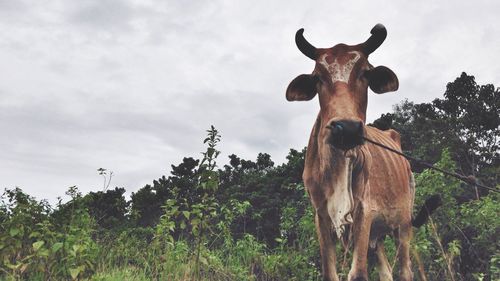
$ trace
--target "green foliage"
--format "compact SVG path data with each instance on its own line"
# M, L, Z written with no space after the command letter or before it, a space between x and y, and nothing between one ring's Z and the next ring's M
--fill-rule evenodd
M68 216L69 220L62 225L54 219L53 213L47 203L43 201L39 202L17 188L13 190L6 190L2 199L3 219L1 223L0 242L0 268L8 278L16 280L38 278L45 280L52 278L74 280L91 275L95 269L95 260L97 256L97 246L92 237L94 223L87 211L82 206L82 198L75 187L69 189L68 193L71 197L69 204L73 206ZM65 208L60 204L59 209Z
M83 197L83 202L89 213L96 222L100 229L110 230L122 227L127 223L127 214L129 205L124 196L125 189L116 187L115 189L107 190L106 191L90 192Z
M220 175L220 192L216 195L222 203L232 198L241 201L248 201L250 205L247 215L237 218L231 226L232 231L238 239L248 232L263 242L274 248L278 244L274 238L281 236L280 225L284 208L287 204L298 207L298 215L304 212L305 207L309 205L309 200L304 198L304 189L293 187L302 183L301 177L304 165L305 150L299 151L291 149L287 158L288 162L276 167L267 154L259 154L256 162L239 158L235 155L230 155L230 165L225 165L223 170L219 171Z
M421 206L426 198L437 191L442 196L444 204L432 215L432 221L415 232L414 243L424 262L429 275L439 279L450 279L452 274L460 276L465 280L477 280L478 276L482 276L483 280L495 280L498 275L498 251L500 247L497 237L500 230L500 220L498 216L500 209L498 193L492 193L479 199L459 204L457 199L463 196L464 188L458 180L446 177L436 171L426 170L416 177L417 188L416 201L416 206ZM440 161L435 165L448 170L453 170L455 165L448 150L444 150Z

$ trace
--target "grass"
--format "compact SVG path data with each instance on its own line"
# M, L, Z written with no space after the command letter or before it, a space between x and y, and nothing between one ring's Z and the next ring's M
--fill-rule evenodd
M146 281L150 280L143 269L136 268L131 266L131 267L112 269L107 270L102 272L98 272L90 279L93 281L125 281L123 280L132 281Z

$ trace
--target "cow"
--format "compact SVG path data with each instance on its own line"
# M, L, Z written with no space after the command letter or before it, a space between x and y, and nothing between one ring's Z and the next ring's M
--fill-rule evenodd
M308 101L318 95L320 110L311 132L306 154L303 181L315 212L315 222L320 248L323 280L338 280L335 249L337 241L352 241L353 248L351 268L348 275L348 281L368 280L367 258L369 250L375 254L377 267L381 280L392 280L392 271L384 250L383 240L386 235L393 235L397 244L400 273L400 280L412 280L410 253L410 242L412 234L412 225L421 225L429 214L428 209L433 209L438 202L426 202L418 217L418 221L412 219L415 189L415 183L409 162L403 157L363 140L368 138L401 152L400 134L391 129L384 131L366 125L367 93L369 87L373 92L380 94L397 90L399 85L398 78L394 72L385 66L372 66L368 61L368 56L381 45L387 36L386 28L381 24L376 24L371 31L371 35L365 42L355 45L338 44L330 48L316 48L303 37L304 29L299 29L296 33L295 39L298 49L306 56L315 61L315 67L312 74L302 74L291 81L286 91L286 100L291 101Z

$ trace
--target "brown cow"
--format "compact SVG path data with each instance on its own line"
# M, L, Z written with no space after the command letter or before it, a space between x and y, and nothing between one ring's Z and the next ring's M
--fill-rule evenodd
M373 67L368 61L368 56L382 44L388 33L383 25L377 24L371 31L371 37L363 43L352 46L341 44L325 49L314 48L303 36L303 28L296 32L296 43L301 52L316 62L313 73L300 75L291 82L286 91L287 101L302 101L311 100L318 92L320 111L311 133L307 151L303 180L315 211L315 222L320 244L323 280L337 280L335 245L337 240L352 235L353 247L353 258L348 280L368 280L367 257L369 248L373 249L377 259L377 266L381 280L392 280L392 272L384 251L383 236L393 234L397 243L400 267L400 280L412 280L410 253L410 241L412 234L412 215L415 187L413 176L408 161L402 157L369 143L364 144L363 135L394 149L401 150L400 135L394 130L382 131L366 125L367 91L368 86L374 92L380 94L398 89L398 80L394 72L384 66ZM420 217L428 215L425 211Z

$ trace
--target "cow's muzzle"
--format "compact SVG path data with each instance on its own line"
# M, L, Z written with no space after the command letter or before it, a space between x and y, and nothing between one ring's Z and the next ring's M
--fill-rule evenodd
M335 120L337 121L332 121L326 126L330 131L330 132L327 138L327 142L335 147L339 149L348 150L353 148L364 143L364 133L363 124L361 121L347 120Z

